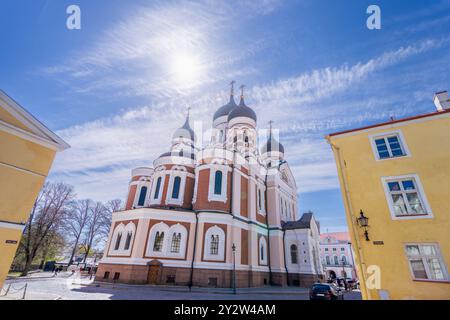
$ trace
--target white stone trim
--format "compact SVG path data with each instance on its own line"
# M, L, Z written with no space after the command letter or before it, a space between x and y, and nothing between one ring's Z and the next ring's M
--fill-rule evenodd
M113 235L111 239L109 250L109 255L122 256L129 256L131 253L136 233L136 225L131 221L126 225L121 223L116 226L114 230ZM129 232L131 232L131 239L130 244L128 249L125 249L126 239ZM123 233L117 250L115 249L118 235L119 233Z
M225 233L222 228L221 228L216 225L213 226L206 230L204 240L205 238L204 245L203 256L204 260L208 260L223 261L225 258L225 251L226 237ZM212 234L213 235L218 235L219 237L218 254L214 255L210 253L211 239Z
M151 193L150 204L160 204L162 197L163 194L166 177L166 171L159 171L154 173L153 184ZM155 198L155 194L157 185L158 178L161 178L161 181L159 191L157 198Z
M182 206L184 202L184 198L185 188L187 176L187 172L179 171L172 171L172 172L169 177L169 182L166 197L165 204L167 205L171 204L178 205ZM174 183L174 181L176 177L180 177L181 181L180 182L180 186L178 196L178 198L172 198L173 189Z
M208 199L209 202L214 201L218 201L226 203L228 199L227 194L228 169L231 169L226 165L211 165L210 167L209 176ZM215 181L215 175L217 171L223 172L222 173L221 195L218 195L214 193Z
M0 228L11 229L23 231L25 227L25 224L22 224L10 222L4 221L0 221Z

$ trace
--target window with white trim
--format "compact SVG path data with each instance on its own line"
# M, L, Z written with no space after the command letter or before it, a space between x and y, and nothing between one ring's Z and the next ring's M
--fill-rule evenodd
M428 215L431 213L426 202L420 183L417 177L413 176L406 176L399 178L383 178L390 208L392 214L396 217L419 216Z
M140 190L140 193L138 202L138 206L144 206L147 192L147 188L146 186L142 186Z
M227 173L228 167L223 165L217 164L212 164L210 170L209 184L208 193L208 201L220 201L225 203L227 200Z
M405 156L407 155L407 151L404 143L403 143L401 134L398 132L392 132L394 133L389 133L382 135L376 135L371 137L373 146L376 153L376 159L380 160L399 157Z
M298 250L296 245L294 244L292 244L290 248L291 258L291 264L298 264Z
M436 244L407 244L405 247L407 257L412 275L414 279L423 280L429 280L446 281L450 280L442 257L440 253L439 246Z
M267 263L267 242L265 237L263 236L261 236L259 242L259 264L264 265L268 264Z
M205 234L204 253L204 260L211 260L220 261L224 260L225 254L225 233L222 228L217 226L213 226L208 229Z
M160 192L162 180L162 177L158 177L157 180L154 193L154 197L152 198L156 199L159 199L160 197Z

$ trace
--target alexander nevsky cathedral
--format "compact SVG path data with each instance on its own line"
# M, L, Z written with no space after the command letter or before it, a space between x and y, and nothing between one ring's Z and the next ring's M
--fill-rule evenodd
M162 154L153 161L153 167L139 167L132 170L125 210L113 213L111 229L105 251L96 274L96 280L140 284L165 284L222 287L250 287L268 285L281 285L308 286L322 276L323 272L319 256L319 225L310 212L299 215L297 211L297 189L295 180L288 163L284 158L284 146L276 139L270 127L267 140L259 151L257 135L257 116L253 109L245 104L243 90L236 105L232 84L229 102L214 112L212 136L208 143L200 148L196 145L196 135L191 128L188 115L184 124L174 132L169 151Z

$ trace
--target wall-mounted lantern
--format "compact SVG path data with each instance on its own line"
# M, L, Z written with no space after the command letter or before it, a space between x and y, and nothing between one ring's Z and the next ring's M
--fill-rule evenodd
M365 239L366 241L370 241L368 234L367 227L368 229L368 222L369 218L365 217L363 212L361 208L360 212L360 216L361 217L357 218L357 222L360 228L364 228L365 232L364 230Z

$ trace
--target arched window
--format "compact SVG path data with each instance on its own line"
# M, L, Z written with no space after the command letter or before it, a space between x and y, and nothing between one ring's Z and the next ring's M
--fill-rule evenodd
M159 195L161 184L161 182L162 178L160 177L158 177L155 189L154 198L155 199L156 199L160 196Z
M210 254L213 255L218 255L219 251L219 235L211 235L210 250Z
M330 257L328 256L326 256L326 264L328 265L332 264L330 262Z
M124 250L128 250L130 247L132 236L132 232L130 231L128 231L125 243Z
M249 139L250 138L246 135L244 139L245 143L248 143Z
M138 202L138 206L144 206L146 194L147 192L147 187L145 186L143 186L140 191L139 201Z
M347 261L346 256L342 256L341 261L342 259L342 264L345 265L347 264Z
M214 190L214 194L217 195L221 195L222 193L222 172L220 171L216 171L215 174Z
M204 260L223 261L225 258L225 245L226 237L225 233L223 229L217 226L213 226L208 228L205 234L204 249Z
M258 189L258 204L260 212L262 208L261 197L261 191L262 190Z
M298 262L298 253L297 246L294 244L292 244L290 248L291 254L291 263L293 264L297 264Z
M336 256L334 256L334 264L337 265L339 264L338 257Z
M259 239L259 263L262 265L266 265L267 263L267 242L265 237L263 236L262 235Z
M157 252L161 252L162 250L164 238L164 232L160 232L158 231L155 236L154 245L153 247L153 251Z
M115 245L114 250L119 250L120 245L122 237L122 233L120 231L117 236Z
M172 234L171 248L171 252L174 253L178 253L180 252L181 238L181 233L176 233L176 232Z
M181 178L178 176L174 178L172 194L172 198L174 199L178 199L179 195L180 186L181 182Z

